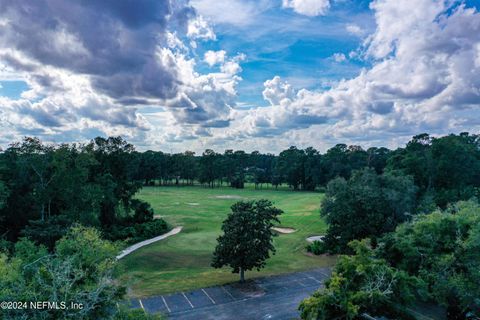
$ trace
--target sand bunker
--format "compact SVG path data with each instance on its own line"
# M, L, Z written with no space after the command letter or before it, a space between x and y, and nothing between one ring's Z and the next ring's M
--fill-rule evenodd
M243 197L235 195L218 195L220 196L215 196L215 198L220 199L243 199Z
M272 230L276 231L283 234L288 234L296 232L296 229L283 227L272 227Z
M315 241L318 241L323 242L324 238L324 236L320 235L316 235L318 236L313 236L306 238L307 241L311 243Z

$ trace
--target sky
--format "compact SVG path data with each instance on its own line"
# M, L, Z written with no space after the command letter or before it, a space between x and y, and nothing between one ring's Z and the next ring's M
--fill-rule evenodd
M463 132L480 133L480 0L223 0L86 0L82 1L48 0L26 1L0 0L0 146L4 148L25 136L36 136L49 143L86 142L97 136L122 136L141 150L149 149L170 152L237 149L276 153L292 145L303 148L312 146L323 152L338 143L395 148L404 144L414 135L427 132L435 136Z

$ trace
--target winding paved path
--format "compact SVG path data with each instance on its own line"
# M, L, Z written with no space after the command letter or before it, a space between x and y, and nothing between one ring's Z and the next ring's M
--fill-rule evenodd
M170 231L166 233L156 237L142 241L124 249L116 258L118 260L135 251L144 246L151 244L169 237L178 233L182 230L183 226L179 226L174 228Z

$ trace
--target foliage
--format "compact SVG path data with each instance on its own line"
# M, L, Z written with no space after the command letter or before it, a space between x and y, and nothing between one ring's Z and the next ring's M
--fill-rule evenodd
M317 255L318 255L322 254L326 252L326 249L324 244L323 241L320 241L316 240L311 243L309 243L306 247L307 252Z
M27 239L20 240L15 247L15 256L8 257L4 254L0 254L0 301L49 301L58 303L58 308L48 308L37 310L29 308L20 310L3 310L3 318L8 319L95 319L111 318L116 311L116 302L122 298L124 290L112 281L112 273L115 266L115 255L119 250L109 242L101 239L99 232L91 228L75 226L57 243L53 253L48 253L45 247L36 245ZM65 302L67 307L72 302L83 305L81 309L62 308L61 302Z
M468 199L476 194L475 188L480 186L480 136L462 133L458 135L450 135L438 138L431 137L427 134L417 135L407 144L406 148L396 150L388 160L388 167L392 169L401 170L414 177L415 184L420 188L421 194L430 193L437 205L444 208L450 203Z
M127 243L132 244L148 239L158 236L168 231L168 226L166 222L162 219L156 219L154 220L145 222L126 225L116 225L109 228L105 229L103 233L106 238L113 241L121 240L125 240Z
M395 267L405 271L420 278L427 283L430 296L436 301L448 307L449 319L463 319L467 313L480 307L480 215L480 206L474 201L460 202L443 211L436 211L430 214L418 216L413 221L399 226L395 233L385 236L380 247L383 256Z
M340 252L348 249L347 244L352 240L370 237L375 238L387 232L393 231L398 224L407 220L414 209L416 188L411 177L402 176L389 172L379 175L372 169L365 169L354 172L351 178L347 181L342 178L337 178L328 184L326 195L321 206L321 214L326 220L329 226L324 240L326 248L331 252Z
M0 180L0 209L1 209L6 205L6 201L7 201L9 195L9 191L6 186L4 182Z
M226 265L231 267L233 273L240 273L241 281L244 281L244 271L255 269L259 270L265 266L266 261L270 256L270 252L275 253L275 249L273 245L273 239L274 233L272 229L274 221L279 223L278 217L283 211L274 207L271 202L267 200L259 200L246 202L242 201L235 203L231 208L232 212L223 223L222 228L224 234L217 238L218 243L213 254L212 266L216 268L220 268Z
M360 241L355 240L349 244L355 254L351 256L341 256L330 279L325 284L325 288L318 291L301 303L299 307L302 319L317 319L321 320L340 319L359 319L361 314L367 312L374 316L388 316L393 318L412 319L399 305L407 305L413 301L415 296L415 287L419 286L419 282L413 277L409 276L406 272L397 270L389 266L385 260L377 258L374 251L366 240Z
M166 319L160 314L149 314L142 310L138 309L130 309L123 307L121 307L119 311L115 315L112 320L159 320Z
M28 225L21 231L21 235L30 239L39 244L42 244L46 246L51 250L54 248L56 242L65 235L66 229L67 231L72 224L71 219L65 215L59 215L57 216L52 216L43 220L36 220L30 221Z
M44 244L52 251L55 242L63 236L68 228L75 223L107 229L113 226L131 227L130 237L144 238L154 231L165 231L160 222L150 223L153 219L153 211L149 204L132 198L139 189L140 185L135 179L137 164L133 146L119 137L106 138L97 138L84 145L71 144L53 145L44 144L36 138L26 138L20 143L12 144L0 157L0 207L1 233L6 235L7 240L14 241L20 236L26 236L38 243Z
M141 223L151 221L153 220L154 212L154 211L149 203L142 201L138 199L133 199L130 201L130 205L134 212L133 218L132 220L137 223Z

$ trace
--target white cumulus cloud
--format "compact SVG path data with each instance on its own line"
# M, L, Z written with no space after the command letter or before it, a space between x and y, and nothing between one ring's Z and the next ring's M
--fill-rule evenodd
M283 0L282 5L285 8L289 8L293 9L296 13L308 16L314 16L325 15L330 7L330 0Z
M357 77L340 81L330 89L324 91L294 90L277 76L265 82L264 98L269 102L270 106L244 112L234 132L242 132L259 137L277 136L283 138L288 131L290 136L294 132L305 139L311 138L316 131L317 138L341 141L384 141L403 142L415 134L426 132L441 134L462 131L477 131L480 124L480 70L479 63L480 29L480 15L477 11L462 4L456 5L449 1L419 0L414 7L407 2L392 0L376 0L371 5L377 24L375 32L366 40L363 54L372 59L372 67L364 69ZM341 60L345 56L336 56Z
M210 66L212 66L216 64L220 64L224 62L225 60L226 55L226 51L225 50L221 50L217 51L208 50L204 55L204 61Z

